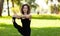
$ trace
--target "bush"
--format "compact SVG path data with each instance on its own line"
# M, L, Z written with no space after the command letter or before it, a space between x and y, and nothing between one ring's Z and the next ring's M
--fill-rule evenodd
M32 15L32 19L60 19L60 15L53 15L55 14L48 15L44 14L46 15ZM1 18L11 19L13 17L9 16L2 16L4 17L0 17Z
M32 19L60 19L60 15L32 15Z

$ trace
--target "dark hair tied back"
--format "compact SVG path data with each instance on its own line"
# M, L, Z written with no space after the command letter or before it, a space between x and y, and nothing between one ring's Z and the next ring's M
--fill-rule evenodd
M23 9L25 5L26 6L27 6L28 9L27 14L30 14L30 6L27 4L26 4L22 5L21 12L23 15L24 13Z

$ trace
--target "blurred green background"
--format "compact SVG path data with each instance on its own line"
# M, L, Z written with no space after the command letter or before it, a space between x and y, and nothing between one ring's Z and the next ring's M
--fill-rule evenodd
M31 13L32 17L31 22L31 36L60 36L60 0L0 0L0 36L21 36L21 34L17 31L18 30L14 28L12 21L12 16L14 13L15 10L17 14L20 15L20 10L22 5L27 3L28 4L30 5L31 9ZM16 22L19 23L17 24L22 26L21 21L20 19L16 19Z

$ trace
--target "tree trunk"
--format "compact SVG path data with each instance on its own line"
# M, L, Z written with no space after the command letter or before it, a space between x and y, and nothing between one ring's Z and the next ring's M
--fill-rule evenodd
M10 0L12 1L12 7L14 7L14 0Z
M60 2L60 0L57 1Z
M0 0L0 16L2 16L3 4L4 0Z
M9 7L9 0L7 0L7 4L8 10L8 16L10 16Z

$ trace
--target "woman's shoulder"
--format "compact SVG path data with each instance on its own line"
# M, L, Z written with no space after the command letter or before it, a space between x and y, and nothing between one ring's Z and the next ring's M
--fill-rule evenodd
M31 17L31 14L27 14L30 15Z

